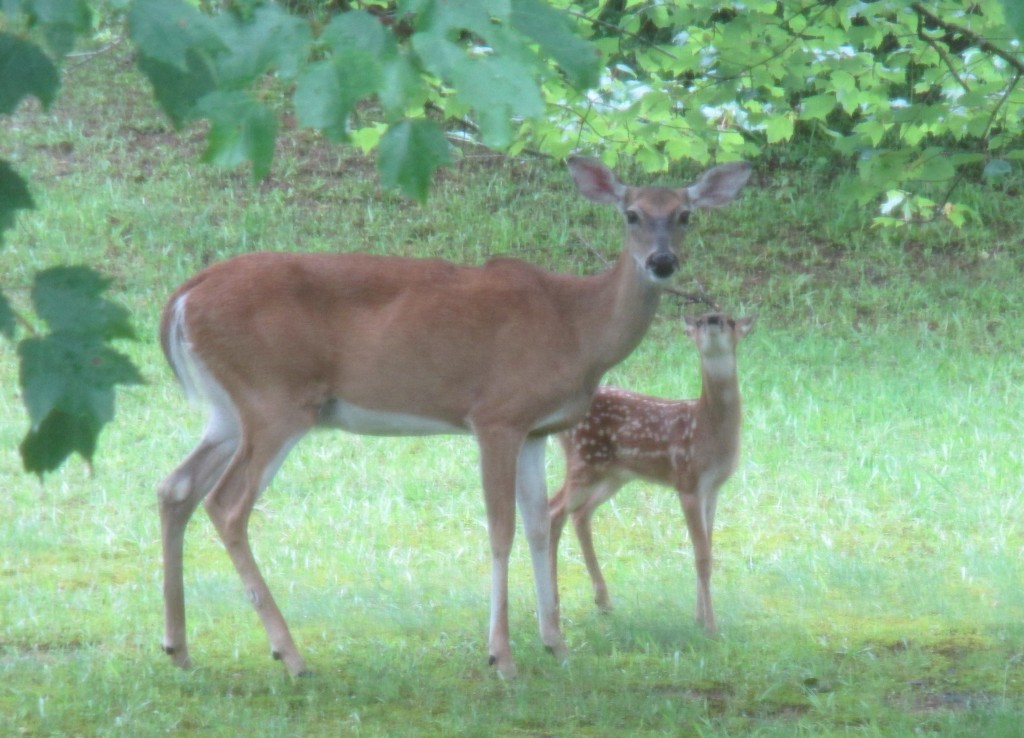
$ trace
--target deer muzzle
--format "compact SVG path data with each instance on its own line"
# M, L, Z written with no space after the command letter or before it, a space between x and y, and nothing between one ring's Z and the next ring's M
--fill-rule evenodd
M670 250L666 248L656 251L648 257L646 265L648 270L658 279L667 279L675 272L679 265L678 257Z

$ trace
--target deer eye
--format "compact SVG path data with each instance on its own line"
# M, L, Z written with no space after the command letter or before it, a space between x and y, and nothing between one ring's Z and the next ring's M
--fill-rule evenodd
M681 211L677 216L677 223L680 225L687 225L690 220L690 211Z
M637 224L640 220L640 216L638 212L634 210L627 210L625 213L625 217L628 224L633 225Z

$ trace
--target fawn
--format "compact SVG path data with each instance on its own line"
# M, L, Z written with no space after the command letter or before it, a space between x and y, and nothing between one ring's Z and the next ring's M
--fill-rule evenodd
M699 399L675 401L651 397L608 386L600 386L584 419L570 430L558 435L566 455L566 481L549 502L552 527L549 554L552 578L557 584L557 548L567 513L571 514L593 587L597 606L610 611L612 603L595 554L591 532L591 517L598 506L610 498L629 480L640 478L675 487L681 501L695 555L697 578L696 618L709 635L717 630L710 592L712 534L718 491L737 466L740 445L741 401L737 378L736 345L751 329L756 316L738 319L714 311L695 319L686 318L686 331L701 353L702 389Z

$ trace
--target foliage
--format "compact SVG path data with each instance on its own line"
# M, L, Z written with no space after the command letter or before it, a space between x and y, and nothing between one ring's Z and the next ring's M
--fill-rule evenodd
M21 447L26 469L41 475L58 467L74 451L88 459L92 458L100 428L112 419L114 412L114 386L121 384L134 384L142 381L138 371L125 356L106 345L110 339L134 337L126 309L100 298L109 283L93 270L83 267L56 267L37 273L31 297L36 311L51 331L46 335L21 340L18 350L21 361L20 383L32 426Z
M210 122L204 160L231 167L249 160L257 180L269 174L278 128L277 113L263 97L262 82L269 71L294 88L291 100L300 125L321 130L333 141L348 141L357 107L370 97L378 104L377 125L358 139L367 147L377 146L381 180L422 201L435 168L450 161L449 145L439 122L425 112L438 109L442 119L475 111L476 130L487 145L505 148L513 139L518 118L544 114L541 81L561 75L572 85L584 88L597 82L597 54L574 35L563 15L537 0L404 0L391 10L377 3L334 15L320 28L278 5L257 0L237 3L208 14L183 0L135 0L126 7L127 31L139 52L138 65L151 81L155 99L176 127L201 118ZM56 467L74 450L91 459L99 430L110 418L110 404L90 394L136 378L121 371L92 372L86 381L71 380L107 352L101 362L108 367L114 353L101 344L124 333L101 334L87 306L76 333L100 339L101 345L49 351L42 339L26 339L20 346L22 385L33 425L21 447L26 468L41 473ZM46 106L55 98L58 76L55 63L31 40L0 29L0 114L12 114L22 98L32 95ZM40 28L49 50L58 60L72 48L75 36L91 30L91 16L85 0L26 0L1 6L12 22ZM33 205L25 182L5 161L0 160L0 239L16 211ZM0 332L12 336L16 321L8 300L0 296ZM57 386L88 395L87 399L52 399ZM32 380L48 374L50 382Z
M1024 68L1024 13L1016 0L875 0L771 0L668 2L653 0L369 0L361 2L308 2L148 0L91 4L86 0L5 0L0 6L0 115L12 113L30 95L49 106L58 91L60 62L80 37L102 27L128 34L160 107L176 127L207 121L205 161L231 167L248 162L257 180L271 172L282 111L331 139L376 152L381 182L422 201L435 170L453 160L449 140L455 137L516 154L530 150L559 158L576 149L598 150L608 162L634 161L648 171L664 171L674 162L786 157L791 142L811 143L807 169L855 168L845 194L861 208L873 202L879 209L874 224L892 229L923 220L944 219L958 228L980 216L953 192L966 175L997 181L1016 171L1023 158L1024 94L1019 87ZM26 180L0 158L0 243L15 214L33 204ZM0 294L0 334L14 335L18 319L9 300Z
M1024 68L1024 17L1016 0L942 0L926 3L901 0L812 2L804 0L755 0L739 4L715 2L669 3L635 0L581 3L563 1L557 4L589 21L580 25L605 55L606 64L600 87L581 99L567 90L551 92L559 106L561 127L535 126L532 133L554 154L580 147L611 148L615 155L630 155L649 170L663 170L673 161L769 156L795 139L816 140L824 157L806 162L811 167L840 158L855 166L860 178L847 192L861 205L894 191L904 200L899 210L909 218L947 217L958 225L973 214L951 196L962 173L984 171L987 176L1000 176L1023 158L1024 93L1019 84ZM925 206L925 193L935 193L937 201Z

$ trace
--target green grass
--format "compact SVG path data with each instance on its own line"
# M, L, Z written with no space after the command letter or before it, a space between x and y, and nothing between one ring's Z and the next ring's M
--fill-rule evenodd
M513 642L521 677L505 683L486 666L488 551L474 445L465 438L373 439L315 432L294 451L255 512L251 527L255 551L316 676L292 681L268 656L265 636L209 523L200 513L190 528L186 552L189 635L196 670L180 673L161 652L161 578L155 486L197 440L202 415L186 407L161 358L154 332L161 303L177 283L212 260L255 249L356 250L440 256L472 263L506 252L571 273L593 271L618 247L618 217L576 197L565 171L549 161L506 161L470 152L439 181L426 208L378 190L371 163L298 130L285 131L272 179L261 184L198 164L202 136L170 132L126 59L101 57L69 70L61 98L48 113L27 105L5 123L0 152L30 177L39 211L20 217L0 257L2 288L24 310L32 272L63 261L93 263L115 279L114 295L134 313L141 340L124 346L150 382L120 394L117 420L103 433L94 471L75 460L41 485L21 472L16 449L26 422L16 388L17 359L10 343L0 349L0 735L23 736L339 736L787 736L1024 736L1024 383L1019 191L968 185L965 193L987 220L958 233L939 223L885 235L869 229L871 213L842 200L842 177L807 179L797 169L760 170L739 203L697 218L678 288L705 290L731 311L761 313L756 329L739 350L746 419L742 466L723 490L716 533L714 589L722 636L709 641L693 623L694 589L691 555L678 503L670 490L634 483L598 513L594 529L616 610L597 614L579 552L570 535L562 546L562 604L572 661L558 667L538 643L525 542L516 540L511 579ZM682 397L697 393L696 355L678 324L683 309L669 297L647 340L608 380L651 394ZM549 485L561 483L561 463L552 445Z

